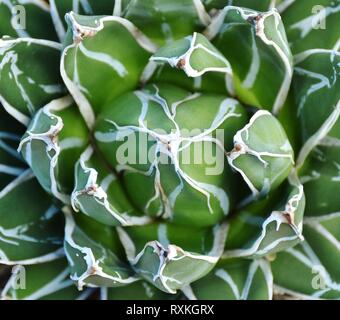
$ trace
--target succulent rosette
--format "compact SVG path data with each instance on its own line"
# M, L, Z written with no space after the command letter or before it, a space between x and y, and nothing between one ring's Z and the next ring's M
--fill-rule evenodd
M340 16L340 1L285 0L281 1L219 0L123 0L81 1L5 0L0 3L0 213L0 276L13 266L12 273L0 294L3 299L85 299L98 292L101 299L269 299L281 294L308 299L340 299L340 201L337 194L340 189L340 33L337 20ZM24 273L25 287L16 285Z

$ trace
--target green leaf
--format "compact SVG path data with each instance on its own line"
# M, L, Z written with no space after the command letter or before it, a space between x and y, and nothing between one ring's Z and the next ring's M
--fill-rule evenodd
M283 2L282 18L287 32L287 36L291 45L292 52L296 54L307 50L316 48L331 49L340 44L339 40L340 36L338 21L340 17L340 4L339 0L310 0L308 1L287 1Z
M131 21L147 35L158 44L162 45L166 42L176 40L193 33L196 30L202 30L203 27L208 25L211 19L207 12L206 12L201 0L136 0L130 2L124 13L124 17Z
M155 51L155 46L129 21L119 17L111 16L102 17L96 16L89 17L77 15L72 12L66 15L70 30L73 34L73 43L67 45L63 52L61 62L61 73L65 83L73 97L79 106L82 114L87 124L91 129L94 124L95 116L101 109L104 104L116 97L134 88L139 84L140 78L151 53Z
M80 291L84 286L95 287L105 286L106 287L114 287L126 285L134 282L138 280L134 275L134 273L121 257L117 255L117 251L113 250L120 244L117 244L118 239L114 238L114 229L100 224L89 218L81 214L74 214L68 209L64 209L66 221L64 247L70 268L71 279L76 282Z
M1 299L10 300L73 300L86 299L93 291L89 289L83 292L78 291L71 280L69 278L69 270L67 262L65 258L61 258L50 262L35 265L23 266L15 266L12 270L12 275L1 293Z
M5 36L28 38L46 39L51 40L56 40L57 36L53 26L52 20L50 16L50 8L47 2L42 0L2 0L0 4L0 37Z
M204 33L211 42L216 46L229 62L232 68L235 91L240 101L258 107L270 110L275 114L279 112L285 102L291 82L293 72L292 63L292 57L286 37L284 28L280 16L276 10L272 10L267 12L262 13L248 9L229 6L226 6L215 18Z
M243 107L235 100L223 96L207 94L192 94L179 88L165 85L151 85L142 90L126 94L104 107L105 111L99 116L95 129L94 135L98 146L108 162L117 172L121 173L124 186L133 204L141 211L152 217L161 217L183 225L207 226L217 223L228 213L236 197L233 183L237 177L229 168L225 154L225 148L232 148L232 136L244 125L246 117Z
M151 57L150 68L149 72L144 73L145 78L142 82L170 83L174 84L193 92L201 92L223 94L229 93L231 96L235 96L234 88L232 82L232 71L229 63L226 59L209 41L205 36L199 33L194 33L193 36L188 36L182 39L171 42L158 49L156 53ZM185 72L177 72L178 69ZM153 62L158 63L156 66Z
M76 181L74 190L72 194L72 205L75 211L81 210L85 214L101 223L112 226L124 225L144 224L150 222L151 218L138 216L128 200L119 180L112 170L110 170L95 152L92 147L88 147L81 156L79 161L76 165L75 170Z
M70 198L66 193L71 191L73 187L74 167L75 164L88 142L88 131L85 123L81 118L77 107L70 96L67 96L62 98L52 101L37 112L33 118L27 130L20 143L19 149L26 161L32 169L35 175L45 190L66 204L70 204Z
M150 63L153 67L149 73L145 73L145 78L142 79L143 83L163 83L172 84L180 87L191 92L200 92L214 94L221 94L226 95L227 93L232 96L234 95L232 84L232 78L229 76L219 72L211 72L207 73L200 77L193 78L188 76L183 72L178 72L178 70L173 68L169 65L163 64L156 64Z
M204 276L214 267L222 253L226 234L226 225L217 225L213 228L190 228L169 224L155 223L151 225L122 228L118 228L118 232L122 243L124 247L129 261L138 275L161 290L168 293L175 294L177 290L182 289L192 282Z
M294 163L294 156L292 148L286 134L279 121L267 111L261 110L256 112L245 127L237 132L234 138L234 149L228 154L228 160L231 167L239 173L247 184L251 191L252 195L243 201L246 203L262 196L266 195L269 191L274 189L282 183L287 177Z
M151 58L151 60L160 63L167 63L171 66L183 70L188 77L199 77L208 72L220 72L231 75L232 71L229 63L221 53L200 33L194 33L193 35L173 42L160 48Z
M195 282L183 291L189 299L212 300L271 300L273 293L273 279L269 262L263 259L256 260L238 259L234 259L232 260L222 261L205 277Z
M300 173L301 180L304 186L306 197L306 216L319 216L335 212L340 211L340 201L339 197L334 196L334 190L338 190L340 185L340 154L339 145L326 147L324 146L319 146L314 150L306 161L304 166Z
M276 258L272 263L272 268L277 291L286 293L305 298L336 299L340 299L340 273L338 268L340 259L340 239L339 235L340 221L340 217L339 213L336 213L327 215L305 219L304 234L306 241L294 248L278 254Z
M57 33L61 41L65 38L67 29L67 24L64 18L66 14L71 11L78 14L85 15L110 15L114 13L116 15L120 15L121 10L123 10L126 5L130 0L99 0L89 0L85 1L77 0L50 0L51 12L52 19Z
M5 38L0 41L0 58L1 62L0 75L0 101L7 112L23 124L28 125L30 117L39 109L51 101L64 95L65 90L59 72L60 50L61 48L59 44L51 41L26 38L21 38L14 40ZM48 63L45 62L48 58Z
M305 205L305 199L302 185L291 176L288 183L264 200L258 201L239 211L237 215L231 220L228 229L228 234L223 258L244 257L256 258L273 254L273 253L284 250L295 245L303 239L302 234L302 224Z
M331 147L339 145L340 137L340 123L339 119L340 115L340 53L333 51L316 49L302 53L296 57L295 73L293 81L295 100L297 107L297 115L301 128L302 138L304 143L297 160L297 164L298 168L302 167L309 154L317 145L321 145ZM320 101L322 101L322 108L320 108Z
M34 264L52 260L63 254L61 249L63 236L62 232L63 228L63 218L58 209L52 204L50 199L41 188L33 177L32 173L28 170L19 176L4 188L0 192L0 263L7 264Z
M333 191L339 187L339 173L340 159L339 155L340 137L340 83L339 79L340 69L340 54L334 51L324 50L319 49L307 51L298 55L296 59L295 75L293 83L294 87L295 100L298 107L297 111L297 115L301 125L302 138L304 143L297 160L297 165L299 169L299 174L305 187L307 203L306 210L306 215L316 216L338 211L340 208L340 203L338 198L333 196ZM322 108L320 108L320 101L322 101Z

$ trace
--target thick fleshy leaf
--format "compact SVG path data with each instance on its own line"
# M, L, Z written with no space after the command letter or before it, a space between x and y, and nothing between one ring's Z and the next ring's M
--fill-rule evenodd
M43 39L56 40L57 36L53 26L52 20L50 16L50 9L48 3L42 0L2 0L0 3L0 37L5 36Z
M67 29L67 24L64 18L67 12L73 11L78 14L85 15L113 15L111 14L119 15L126 5L130 0L89 0L85 1L79 0L50 0L51 11L51 15L53 20L56 31L61 41L65 38Z
M305 298L340 299L340 273L339 269L340 257L340 238L339 234L340 226L340 213L335 213L327 215L305 219L304 234L306 241L294 248L278 254L276 258L272 263L272 267L274 278L274 282L277 286L276 291L283 292Z
M269 255L276 252L284 250L295 245L303 239L302 234L302 223L305 204L305 199L302 185L291 176L290 183L279 189L268 198L254 203L240 211L231 221L228 230L228 234L223 258L244 257L256 258Z
M175 41L161 48L152 56L151 60L160 63L166 63L173 67L183 70L188 77L199 77L208 72L220 72L231 75L232 71L229 63L221 53L200 33L194 33L193 35L180 40Z
M225 154L225 149L232 148L232 138L236 131L244 125L246 116L243 107L235 100L217 95L192 94L171 85L152 85L143 90L129 93L105 106L105 110L98 119L94 134L99 148L107 160L117 171L122 173L122 178L129 197L135 206L141 211L152 217L161 217L165 219L172 219L173 223L201 226L213 225L222 219L233 205L233 193L235 180L239 177L230 171ZM198 117L191 117L194 113Z
M306 216L319 216L330 213L340 211L340 201L339 197L335 196L335 190L339 190L340 186L340 150L339 145L329 146L330 147L319 146L314 150L306 161L304 166L300 173L301 180L304 185L306 196Z
M1 299L8 300L79 300L86 299L93 291L90 289L80 293L69 278L69 270L67 262L65 258L61 258L53 261L41 264L25 266L15 266L12 270L12 275L1 293Z
M210 300L271 300L273 291L273 279L269 262L263 259L256 260L236 259L231 260L222 261L205 277L195 282L184 291L189 299Z
M88 147L81 156L79 161L76 165L75 170L75 187L72 196L72 205L74 210L82 212L94 219L104 224L112 226L143 224L150 222L151 218L145 217L137 216L135 210L132 206L127 198L119 180L113 171L111 171L95 152L92 147Z
M293 53L299 53L307 50L316 48L331 49L340 45L340 32L338 22L340 18L340 0L319 0L295 1L285 0L283 3L279 5L278 9L282 11L281 13L286 30L288 39Z
M0 104L0 190L1 190L14 179L24 172L26 169L26 167L22 160L21 156L18 154L16 150L19 144L21 136L23 133L25 128L8 114L5 111Z
M267 109L277 114L285 102L291 82L293 72L292 63L292 56L287 41L284 28L280 16L276 10L261 13L250 9L227 6L214 18L212 23L205 32L208 39L219 49L229 62L232 68L234 84L236 93L240 100L248 104L258 107Z
M63 219L62 215L56 207L51 204L51 200L40 187L30 171L26 171L0 191L0 263L7 264L34 264L52 260L62 254L63 224Z
M182 289L192 282L204 276L212 269L219 259L223 251L226 234L226 225L217 225L213 228L189 228L170 224L156 223L145 226L118 228L118 232L130 263L133 267L137 274L161 290L168 293L175 294L178 289Z
M179 297L181 295L175 295L167 294L145 281L138 281L131 284L122 287L116 288L101 288L101 299L104 300L173 300Z
M77 15L71 12L67 16L70 30L73 34L73 42L64 49L61 61L61 73L65 83L77 103L84 118L89 127L94 126L95 116L100 111L104 104L125 92L133 89L139 84L140 78L151 54L156 48L129 20L114 16L101 17L97 16L92 17Z
M207 12L206 12L201 0L173 0L169 1L165 0L136 0L130 2L124 13L124 17L132 22L154 41L159 44L176 40L193 33L196 30L201 30L210 23L211 19Z
M62 96L65 90L59 72L60 51L61 47L58 43L45 40L41 40L26 38L21 38L14 40L5 38L0 40L0 101L7 112L23 124L28 125L30 117L40 108L47 104L52 100Z
M36 176L43 188L57 198L67 204L70 203L70 197L65 194L73 189L74 166L80 155L87 145L89 132L71 96L67 96L59 99L54 100L41 109L36 113L20 143L19 149Z
M113 228L98 223L82 214L75 214L67 208L64 209L66 221L65 232L64 247L70 268L71 279L76 282L79 289L82 290L84 286L95 287L103 286L108 287L113 287L126 285L134 282L138 280L134 275L134 273L121 257L118 253L121 249L119 241Z
M297 116L301 125L301 131L304 144L300 152L297 162L297 166L301 167L309 154L318 144L327 147L339 146L340 139L340 53L333 51L316 49L304 52L296 57L295 73L293 84L296 106L297 104ZM322 100L322 107L319 106Z
M234 93L232 83L232 78L222 73L218 72L211 72L207 73L202 76L194 78L192 77L188 77L184 72L180 72L169 65L163 64L152 64L153 68L149 73L144 73L147 77L142 79L143 83L163 83L172 84L180 87L191 92L200 92L214 94L220 94L234 96Z
M237 132L234 138L234 149L229 153L228 158L230 166L240 174L250 189L252 194L245 202L251 201L255 198L265 195L271 190L275 189L288 175L294 163L294 156L292 148L286 134L279 121L267 111L261 110L256 112L245 127Z
M162 47L151 57L150 72L143 75L150 77L142 80L145 82L147 81L161 83L171 83L179 86L193 92L202 92L222 94L228 93L233 96L235 94L232 82L232 71L229 63L221 53L200 33L194 33L193 35L170 43ZM158 63L158 65L153 65L152 62ZM178 69L185 71L183 72L178 72Z
M296 63L294 81L294 88L295 98L297 105L297 114L300 121L302 137L304 143L297 160L297 166L301 168L299 173L305 186L307 203L306 210L306 215L316 216L338 211L340 210L340 200L332 194L339 188L340 178L339 180L340 157L339 149L340 143L340 55L334 51L324 50L309 50L297 56ZM322 101L322 107L320 107L320 101Z

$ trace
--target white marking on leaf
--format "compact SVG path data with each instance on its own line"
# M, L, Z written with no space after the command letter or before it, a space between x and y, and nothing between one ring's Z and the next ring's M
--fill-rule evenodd
M267 217L261 226L261 231L250 247L245 249L238 249L228 250L224 252L223 257L227 258L234 257L244 257L256 255L257 256L261 256L269 253L279 245L282 243L297 240L303 240L302 231L302 223L298 223L296 226L295 216L301 201L304 195L303 188L301 184L297 186L298 192L289 198L286 203L284 211L272 211L268 218ZM276 223L276 232L278 232L280 228L281 224L285 224L289 226L294 234L292 235L281 236L274 240L264 248L260 249L261 244L267 235L267 228L272 222Z
M236 283L234 281L230 275L226 270L222 269L218 269L215 271L215 275L220 278L225 282L226 282L231 289L233 293L235 298L238 300L240 300L240 293Z
M216 264L222 254L226 237L228 225L223 223L222 226L216 225L214 229L214 241L209 254L203 255L186 251L179 247L171 244L171 243L165 246L158 241L150 241L145 244L143 249L136 255L136 248L131 238L125 230L121 228L118 228L118 234L123 245L128 259L132 265L136 265L143 256L147 248L149 247L153 248L153 252L159 256L159 267L157 273L153 275L153 281L159 279L164 288L170 293L176 293L176 291L170 288L167 283L168 281L178 283L176 284L181 284L176 278L165 276L163 273L166 267L170 261L178 261L187 258L204 261L211 264Z
M249 140L249 130L254 123L261 117L267 116L271 116L270 112L264 110L260 110L255 113L246 126L237 132L234 137L234 150L227 154L228 161L231 167L235 170L240 173L250 189L252 193L252 197L255 198L260 195L260 190L257 190L256 188L243 170L235 165L234 162L238 157L247 154L251 155L255 157L263 164L265 169L269 163L262 158L264 156L276 158L286 158L290 159L293 164L294 162L293 156L292 152L288 152L287 144L289 141L284 144L281 148L282 151L286 151L286 153L275 153L264 151L257 151L252 149L244 140L242 135L245 134L247 140ZM264 181L264 186L266 185Z
M98 259L95 256L93 250L89 247L82 246L77 243L73 236L76 226L72 213L66 206L63 210L65 215L66 222L65 227L65 242L71 247L76 250L80 251L84 256L83 258L87 266L85 271L79 276L75 273L71 275L71 279L77 282L79 290L82 290L86 283L87 278L92 276L96 276L111 280L113 282L124 284L129 284L134 282L138 280L138 279L134 277L122 278L119 272L116 270L116 276L108 275L110 274L105 273L103 269L100 265L105 256L104 248L100 245L102 252L103 256ZM73 267L74 261L66 250L66 254L69 262Z
M340 100L332 112L316 133L313 134L305 143L300 151L299 155L297 159L296 166L298 169L302 167L305 161L310 153L328 134L332 129L337 122L340 116Z
M124 77L128 74L128 72L124 65L118 60L113 58L108 54L101 52L92 51L86 48L83 43L80 43L78 47L83 54L87 57L94 60L105 64L112 68L119 76L123 78Z
M220 206L224 213L227 214L229 207L229 202L227 194L224 190L203 182L197 181L184 172L180 166L179 157L179 153L188 148L191 143L202 141L209 141L218 144L217 139L208 139L207 137L229 118L242 116L236 112L237 101L229 98L223 100L217 113L210 127L203 132L191 137L186 137L181 135L181 130L175 120L176 110L179 105L187 101L196 99L200 94L191 94L179 101L173 103L170 107L165 100L160 96L158 87L154 85L156 93L154 95L140 91L135 92L135 94L141 102L141 109L138 121L139 126L134 125L120 126L113 121L106 119L115 127L115 131L105 132L95 132L95 138L99 141L107 143L115 141L134 132L145 133L154 139L156 143L154 155L154 160L147 171L143 171L137 170L127 165L119 165L115 168L118 172L122 171L138 173L148 176L154 175L154 182L155 194L145 205L147 210L153 202L160 199L162 207L159 208L158 215L168 218L173 215L173 209L177 198L184 186L184 182L188 183L191 187L203 194L207 199L207 204L210 212L213 213L210 200L211 194L219 200ZM151 100L159 104L168 118L174 125L175 131L168 134L163 134L147 128L144 121L148 111L148 105ZM158 156L159 152L169 157L174 165L174 169L179 179L179 183L168 196L164 192L161 182L160 172L158 165L160 160Z
M58 11L55 0L50 0L50 5L51 9L50 10L53 23L60 41L62 41L64 38L66 34L66 30L65 29L61 18Z
M69 197L65 194L61 192L56 176L56 172L58 164L58 161L61 149L56 139L63 127L63 122L62 118L52 113L54 111L59 111L64 109L70 107L73 101L70 95L62 98L54 100L38 111L31 125L26 137L22 138L17 151L21 152L24 147L26 148L25 157L30 166L32 163L32 141L42 141L46 146L46 156L50 159L49 176L51 193L57 198L66 204L70 203ZM43 113L52 120L52 119L56 121L55 125L51 124L49 128L46 132L36 132L39 118ZM53 149L52 155L50 154Z
M186 38L190 43L190 47L185 53L180 56L176 57L170 57L170 58L158 56L154 56L150 58L151 61L162 62L166 62L172 67L179 67L185 72L188 77L199 77L206 73L212 71L225 73L232 74L232 72L230 64L221 53L220 54L217 50L213 51L201 44L196 42L197 36L196 31L193 35ZM204 68L200 71L195 69L191 66L190 61L192 55L196 49L200 49L204 51L208 54L219 60L226 66L222 67L215 67L213 66Z
M252 28L252 61L248 72L246 77L243 81L242 85L247 89L252 88L256 80L258 74L260 70L260 58L256 42L255 33L255 32Z

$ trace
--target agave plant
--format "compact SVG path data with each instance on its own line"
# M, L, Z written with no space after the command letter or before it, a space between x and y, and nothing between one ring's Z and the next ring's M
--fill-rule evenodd
M85 299L99 291L101 299L269 299L281 294L310 299L340 299L340 78L340 0L334 0L101 0L49 0L2 0L0 4L0 213L0 276L3 280L12 272L2 289L2 299Z

